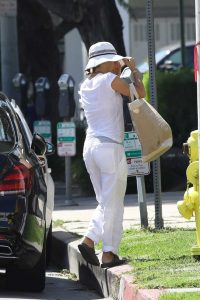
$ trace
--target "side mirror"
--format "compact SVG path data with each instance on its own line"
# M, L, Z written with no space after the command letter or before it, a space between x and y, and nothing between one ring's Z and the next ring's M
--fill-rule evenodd
M179 67L179 65L175 63L174 63L170 60L165 60L163 64L158 65L158 69L161 70L169 70L176 71Z
M43 137L37 133L36 132L33 136L32 145L31 143L31 148L36 154L37 155L42 155L46 154L47 150L47 146L45 141Z
M51 155L55 153L55 146L52 144L48 142L46 142L46 147L47 147L45 155L46 154L47 155Z

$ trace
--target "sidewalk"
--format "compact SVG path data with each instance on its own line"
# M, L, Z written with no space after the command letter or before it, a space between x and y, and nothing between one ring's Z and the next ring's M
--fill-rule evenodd
M81 237L85 232L89 221L97 204L95 197L87 198L74 197L71 204L67 202L64 194L56 194L55 201L55 208L53 214L53 219L54 223L60 226L53 228L53 260L60 268L67 268L73 273L85 284L89 287L95 288L102 296L122 300L156 300L163 291L159 290L151 290L139 289L133 283L133 277L127 274L131 269L130 265L125 265L108 269L103 269L89 265L84 261L78 250L77 246L80 242ZM176 206L176 202L183 199L184 191L182 192L174 192L162 193L161 197L162 205L162 215L164 222L164 227L185 227L195 228L195 222L185 220L179 213ZM141 228L140 215L137 196L135 193L134 195L126 195L125 200L124 221L123 223L124 229L132 227ZM147 194L146 198L149 226L155 227L154 223L155 215L154 194Z

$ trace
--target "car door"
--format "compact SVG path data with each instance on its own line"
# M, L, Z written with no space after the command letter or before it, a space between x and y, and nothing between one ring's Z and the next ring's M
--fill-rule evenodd
M161 70L166 69L171 70L175 70L179 69L182 65L182 58L181 49L179 46L178 48L172 51L166 56L158 63L157 68ZM194 47L192 46L188 46L186 47L185 48L185 63L186 67L191 68L193 68L193 64L194 56L193 52Z
M54 201L55 187L54 182L51 175L51 170L48 166L48 162L46 156L47 155L38 155L38 158L40 161L41 166L43 170L45 182L46 183L47 193L46 213L46 225L47 229L50 227L52 219L52 212L54 208ZM12 104L20 122L24 132L24 137L26 136L27 142L27 144L28 142L30 149L32 144L33 138L33 136L25 119L19 107L14 103L12 103Z

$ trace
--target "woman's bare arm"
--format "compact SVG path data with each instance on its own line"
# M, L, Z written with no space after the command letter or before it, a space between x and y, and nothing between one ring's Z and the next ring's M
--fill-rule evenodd
M141 75L139 71L136 69L135 62L133 58L128 57L123 59L124 62L130 69L131 70L134 81L134 85L137 91L140 98L146 97L145 96L145 91L143 83L141 79ZM129 84L127 83L122 79L118 76L116 76L111 85L114 90L125 96L131 97L130 96L130 91Z

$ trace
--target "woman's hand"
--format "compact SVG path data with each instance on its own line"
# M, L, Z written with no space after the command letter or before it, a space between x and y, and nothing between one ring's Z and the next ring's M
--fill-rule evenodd
M135 59L131 57L127 57L123 58L123 60L124 64L132 70L134 70L136 67Z
M130 57L125 57L124 59L123 57L123 62L131 71L133 76L134 82L134 84L140 98L146 97L145 96L145 91L143 83L141 79L141 73L137 70L136 65L134 58ZM113 89L114 90L122 95L130 97L130 89L129 84L124 81L124 80L117 76L113 81L111 85Z
M140 98L146 97L145 96L145 91L144 86L142 80L142 75L136 67L136 63L134 58L130 57L125 57L123 60L124 64L131 70L135 87L138 93Z

